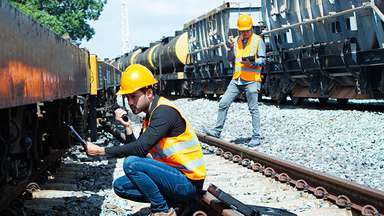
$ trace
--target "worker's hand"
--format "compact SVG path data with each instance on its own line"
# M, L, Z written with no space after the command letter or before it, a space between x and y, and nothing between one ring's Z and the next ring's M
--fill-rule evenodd
M122 118L123 114L124 115L128 113L123 109L119 108L115 110L115 120L119 122L125 127L126 131L126 132L128 135L132 134L132 126L129 120L128 121L124 121Z
M229 36L228 41L231 49L233 49L235 41L236 40L232 37L234 36Z
M230 46L231 51L234 47L234 42L230 42L229 46L230 44Z
M92 156L101 156L105 155L105 149L102 147L100 147L92 143L87 141L87 145L86 150L87 155Z

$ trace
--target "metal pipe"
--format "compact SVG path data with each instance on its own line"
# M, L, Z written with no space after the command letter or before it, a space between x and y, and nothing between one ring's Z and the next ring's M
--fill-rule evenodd
M370 4L372 4L372 8L380 18L382 22L383 21L384 23L384 15L377 6L373 3Z
M261 35L269 34L271 33L283 31L285 30L294 28L302 25L309 24L322 21L331 18L336 17L347 14L352 13L356 11L362 10L371 8L372 9L378 14L380 18L384 21L384 16L381 12L374 4L375 3L366 3L368 4L359 7L346 10L339 12L335 14L319 17L309 20L284 27L271 30L270 31L262 32Z
M193 54L207 50L209 50L213 48L217 48L222 46L226 46L224 42L220 42L222 43L219 43L215 45L207 47L201 48L203 49L196 50L194 51L189 53L189 54Z

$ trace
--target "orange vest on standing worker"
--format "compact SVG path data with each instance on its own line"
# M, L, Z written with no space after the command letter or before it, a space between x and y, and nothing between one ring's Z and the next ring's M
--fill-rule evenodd
M240 36L236 38L236 40L234 44L235 64L234 73L232 79L236 79L240 78L245 81L248 81L261 82L261 76L262 66L258 66L246 65L241 63L243 57L247 57L254 56L256 60L258 57L258 47L261 37L253 33L251 37L249 38L248 39L247 43L244 47L242 40L242 37Z
M201 145L195 133L190 124L180 111L175 105L165 98L160 97L155 107L149 115L149 120L145 119L143 123L143 132L147 128L151 120L151 117L154 110L161 105L165 105L173 108L178 111L178 112L185 122L186 123L186 127L185 131L181 134L175 137L164 137L159 140L157 144L150 149L150 152L153 158L154 159L165 163L171 166L176 168L185 174L189 179L194 180L201 180L205 178L206 174L206 170L205 165L203 159L203 155Z

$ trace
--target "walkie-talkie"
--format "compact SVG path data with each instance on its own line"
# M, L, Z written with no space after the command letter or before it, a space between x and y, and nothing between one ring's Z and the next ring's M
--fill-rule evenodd
M128 122L129 119L127 114L124 114L120 117L126 122Z
M76 138L80 143L86 152L87 148L87 144L86 142L73 127L74 126L64 123L69 129L70 131Z

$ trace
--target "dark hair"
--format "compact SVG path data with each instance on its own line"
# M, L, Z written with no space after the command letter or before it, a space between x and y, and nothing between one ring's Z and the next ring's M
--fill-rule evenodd
M153 91L153 94L156 94L156 91L153 85L149 86L147 86L139 89L138 91L142 91L144 93L148 92L146 91L150 89Z

